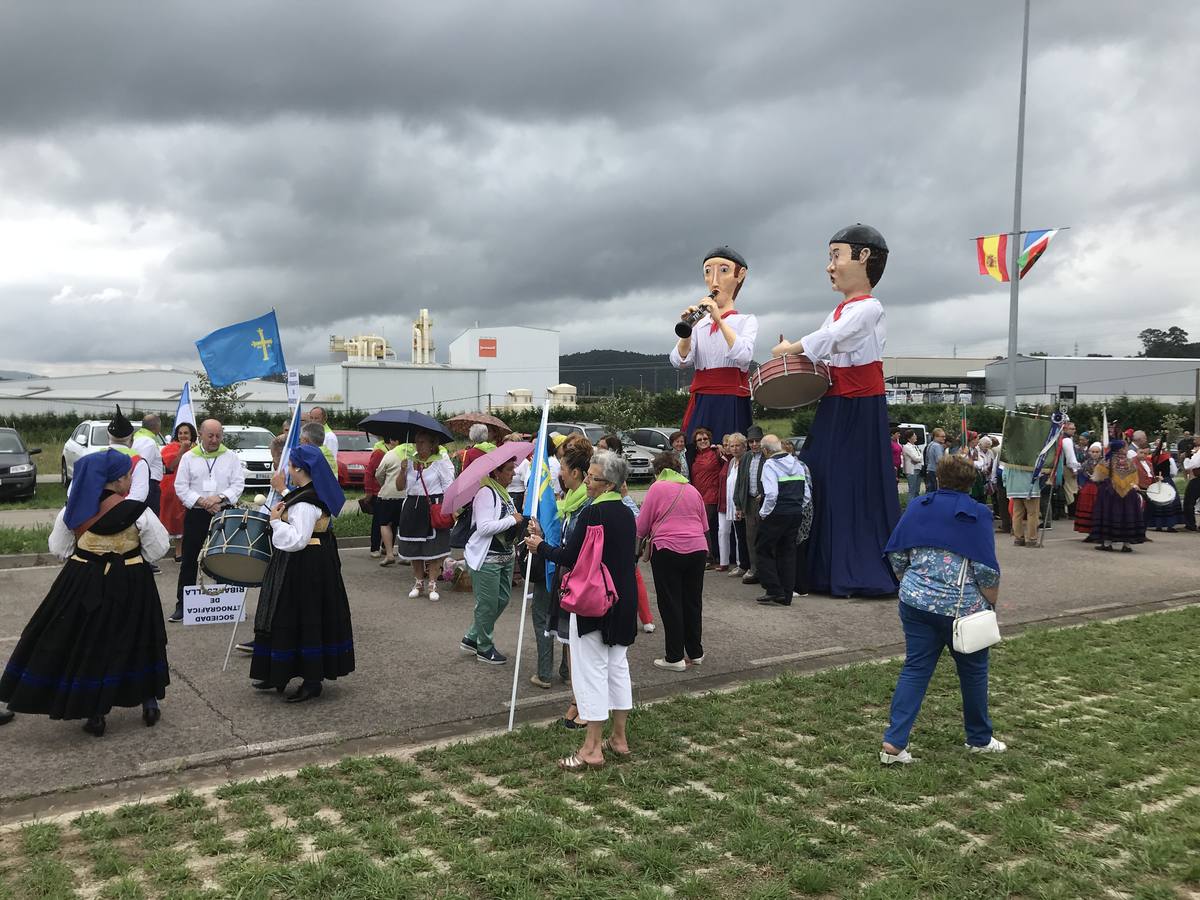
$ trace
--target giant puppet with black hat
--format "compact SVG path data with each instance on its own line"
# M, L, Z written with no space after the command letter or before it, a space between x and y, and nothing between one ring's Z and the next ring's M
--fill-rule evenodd
M896 594L897 582L882 553L900 516L886 407L882 356L886 341L885 314L881 303L871 293L884 272L889 249L880 231L860 223L840 230L830 238L827 271L833 289L844 297L818 329L793 343L783 340L772 350L774 356L799 353L828 366L831 386L820 402L802 454L813 475L814 516L809 548L810 583L812 590L837 596L884 596Z
M713 249L703 258L702 272L709 294L682 312L675 331L679 339L670 354L670 362L676 369L694 368L689 400L681 427L691 452L693 434L698 427L707 427L712 433L713 446L719 446L728 433L745 433L751 422L751 404L748 371L753 357L758 325L756 316L739 313L734 307L734 301L744 283L748 268L745 258L727 245Z

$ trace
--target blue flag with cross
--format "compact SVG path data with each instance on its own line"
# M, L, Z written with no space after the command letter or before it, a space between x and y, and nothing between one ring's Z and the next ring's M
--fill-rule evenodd
M195 342L203 365L210 381L217 388L238 382L275 374L285 374L287 370L281 343L275 310L266 315L219 329Z

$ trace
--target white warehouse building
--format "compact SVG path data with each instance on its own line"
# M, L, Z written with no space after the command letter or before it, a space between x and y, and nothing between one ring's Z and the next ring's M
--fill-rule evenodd
M1168 404L1194 400L1200 390L1200 359L1132 357L1048 357L1019 355L1016 359L1015 376L1016 398L1018 403L1101 402L1125 396L1133 398L1151 398ZM1008 364L1006 359L998 359L985 366L987 403L1004 404L1006 396Z
M473 327L460 334L449 344L449 361L452 366L479 368L485 371L483 391L485 395L481 408L505 406L512 398L510 392L529 392L528 398L538 407L545 401L548 392L559 387L559 333L553 330L523 326L501 326L497 327Z

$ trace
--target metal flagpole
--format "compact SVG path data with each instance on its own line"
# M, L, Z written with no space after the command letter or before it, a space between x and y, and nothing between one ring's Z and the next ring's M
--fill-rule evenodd
M534 453L533 466L529 472L534 486L527 483L526 492L527 519L535 518L541 495L541 467L546 464L546 433L550 401L547 396L537 436L538 440ZM514 674L510 700L510 710L507 730L511 732L514 726L520 663L523 644L525 617L530 597L533 553L528 553L524 583L516 651L513 661Z
M1010 297L1006 402L1006 409L1016 411L1016 366L1018 323L1018 303L1020 276L1019 263L1021 244L1021 206L1027 67L1030 9L1030 0L1025 0L1020 87L1014 203L1013 243L1009 270L1010 280Z

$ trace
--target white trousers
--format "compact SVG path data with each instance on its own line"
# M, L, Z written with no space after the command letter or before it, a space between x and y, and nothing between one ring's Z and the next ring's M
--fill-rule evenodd
M733 526L733 518L727 513L718 512L718 534L719 564L723 566L731 565L731 545L733 538L732 532Z
M571 683L580 718L587 722L600 722L608 720L611 710L632 710L632 688L627 657L627 647L622 645L607 646L598 630L581 637L577 629L577 617L573 612L570 617Z

